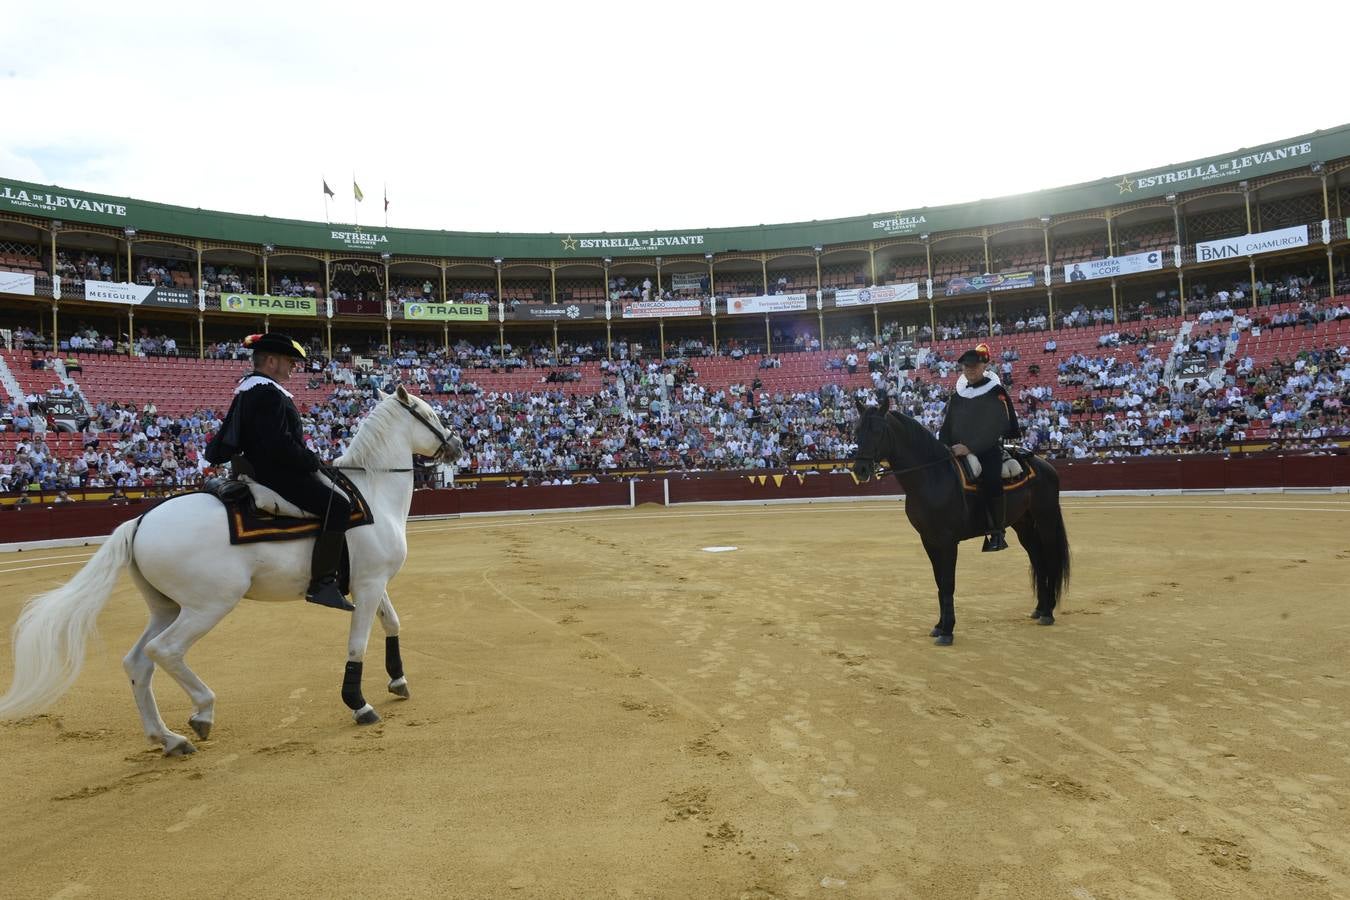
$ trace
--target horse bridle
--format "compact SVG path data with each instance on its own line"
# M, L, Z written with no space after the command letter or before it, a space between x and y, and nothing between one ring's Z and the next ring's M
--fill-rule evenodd
M438 447L433 457L442 457L451 440L453 439L453 435L448 436L425 419L413 404L405 404L400 401L399 405L409 412L417 421L431 432L438 442ZM332 468L347 470L388 473L407 473L415 471L415 467L392 468L386 469L372 469L360 466L334 466Z
M430 431L437 440L439 445L434 457L442 457L454 435L448 436L425 419L413 404L401 404L417 421Z
M949 450L948 458L941 458L899 470L884 468L879 464L879 459L873 456L864 456L855 453L854 458L855 462L866 462L873 468L873 478L881 479L889 475L899 476L931 467L937 465L947 463L956 463L956 455ZM882 413L882 418L884 423L886 413Z

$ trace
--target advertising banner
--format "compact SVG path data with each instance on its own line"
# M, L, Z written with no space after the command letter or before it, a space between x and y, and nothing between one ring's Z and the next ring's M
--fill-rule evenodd
M276 297L247 294L228 293L219 296L220 308L224 312L266 315L316 316L318 307L317 300L312 297Z
M1064 265L1064 280L1069 283L1143 272L1160 270L1163 265L1162 251L1155 250L1146 252L1117 257L1111 257Z
M626 304L622 311L622 317L626 319L662 317L689 316L696 316L702 313L702 301L696 300L677 300L661 302L657 301L649 302L634 302Z
M1281 229L1205 242L1196 244L1195 262L1206 262L1237 258L1284 250L1309 245L1307 224Z
M511 318L521 320L532 320L565 321L585 319L591 319L596 317L596 305L587 303L573 303L569 304L532 305L520 304L510 311Z
M916 282L896 285L873 286L865 288L837 290L835 294L835 307L842 307L916 300L919 296L919 287Z
M1021 272L953 278L946 283L945 296L994 291L999 291L1033 287L1037 284L1035 272Z
M489 320L489 306L485 304L449 304L405 303L402 308L405 320L424 321L428 320L441 321L460 321L485 322Z
M779 295L728 298L726 302L728 312L732 314L759 313L768 313L806 310L808 298L806 294L785 294Z
M149 295L153 288L148 285L109 282L94 280L86 280L84 284L85 288L85 299L92 301L123 304L128 305L140 305Z
M85 299L91 301L132 305L187 309L194 309L198 306L195 291L178 288L170 288L136 284L86 280L84 284L85 290Z
M16 294L30 296L35 295L35 277L32 275L6 271L0 271L0 293Z
M670 284L673 291L701 291L707 279L707 273L693 272L695 273L672 273Z
M140 305L147 306L186 309L197 309L198 304L196 291L178 288L155 287Z

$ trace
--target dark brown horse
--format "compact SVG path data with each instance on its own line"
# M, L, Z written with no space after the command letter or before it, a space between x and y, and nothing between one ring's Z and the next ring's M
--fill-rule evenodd
M886 462L904 490L906 515L920 536L931 563L938 590L940 619L930 634L938 645L952 645L955 624L954 597L958 542L986 534L987 524L984 502L968 486L950 449L917 420L889 408L889 397L884 397L880 407L859 406L859 418L855 432L854 472L861 481L879 473L878 463ZM1017 486L1005 486L1007 520L1029 557L1037 604L1030 616L1042 625L1054 625L1054 613L1070 575L1070 551L1059 502L1059 478L1054 468L1041 458L1029 456L1021 461L1026 471Z

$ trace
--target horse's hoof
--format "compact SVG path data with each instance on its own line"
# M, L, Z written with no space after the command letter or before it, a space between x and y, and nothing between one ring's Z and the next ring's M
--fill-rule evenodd
M207 740L212 728L213 722L209 720L201 720L194 718L189 718L189 725L200 740Z
M1039 625L1046 626L1050 626L1055 624L1055 619L1053 615L1048 614L1040 617L1038 623Z
M354 718L356 723L360 725L370 725L380 722L380 715L368 704L362 709L354 712Z
M1029 618L1036 620L1040 618L1042 614L1041 614L1038 609L1033 611L1029 614Z
M388 692L402 699L407 699L411 696L407 683L406 677L402 677L391 681L388 686Z
M938 626L934 626L930 633L929 637L938 637L943 634Z
M191 742L184 738L175 743L166 746L164 752L164 757L173 757L190 755L196 753L196 748Z
M949 634L939 634L935 637L934 644L937 646L951 646L954 642L954 637Z

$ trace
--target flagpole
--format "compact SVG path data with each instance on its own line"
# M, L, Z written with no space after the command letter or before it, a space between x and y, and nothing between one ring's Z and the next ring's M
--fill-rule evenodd
M322 180L324 191L325 221L331 226L331 216L329 206L329 194L325 176Z
M388 227L388 209L387 186L387 181L384 185L384 194L383 198L384 206L384 217L386 230Z
M356 186L354 170L353 173L352 179L353 187L354 227L359 231L359 202L356 197L355 188Z

